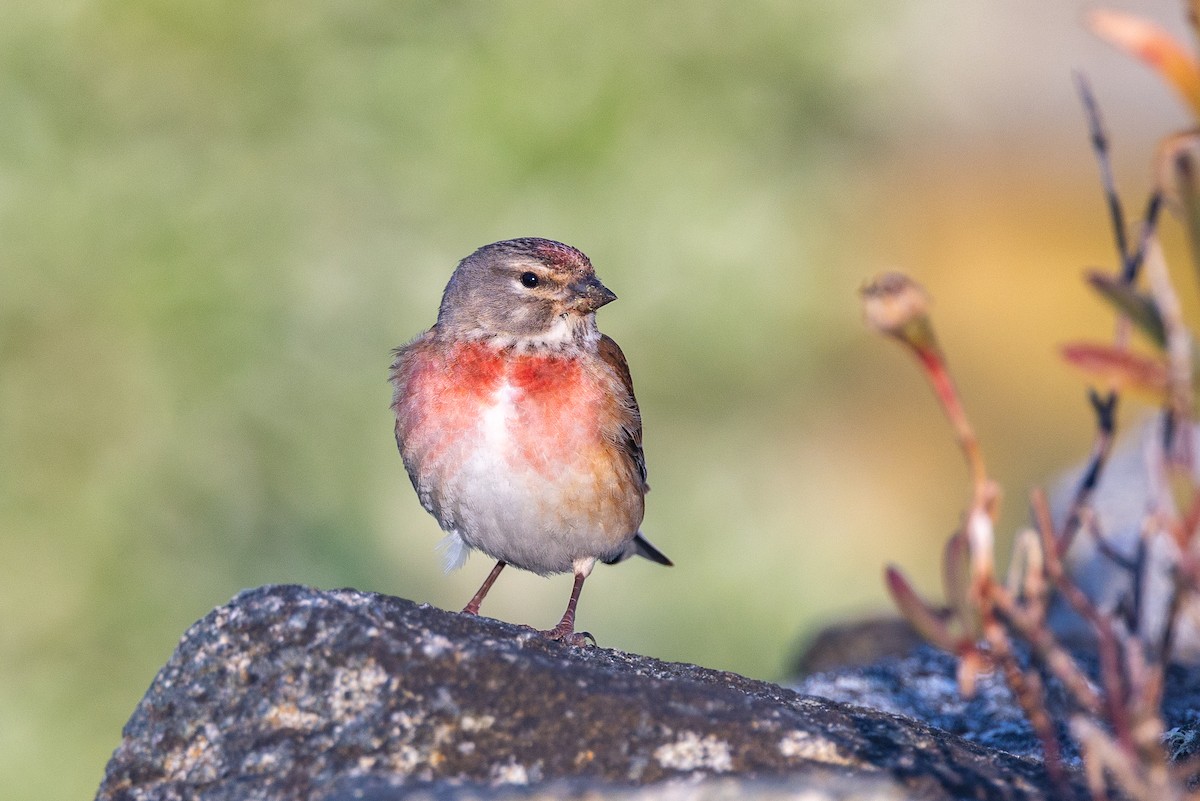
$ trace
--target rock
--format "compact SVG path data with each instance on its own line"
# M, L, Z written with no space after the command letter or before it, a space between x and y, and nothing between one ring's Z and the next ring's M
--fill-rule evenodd
M925 641L908 622L894 614L870 617L828 625L820 630L802 647L793 667L793 674L798 677L851 667L865 667L888 657L906 655Z
M974 697L965 700L959 693L956 678L956 657L926 645L917 645L907 653L887 656L867 665L849 664L800 678L787 685L798 692L863 706L920 721L987 747L1034 759L1041 759L1040 744L998 672L979 677ZM1064 757L1070 762L1078 757L1070 745Z
M885 656L868 665L851 663L828 667L825 672L801 676L787 685L801 694L809 694L884 711L920 721L986 747L1040 760L1041 746L999 673L980 676L974 697L965 699L959 694L955 677L957 658L923 643L904 653ZM1164 743L1171 758L1181 760L1200 752L1200 667L1174 664L1165 671L1162 710L1165 727ZM1056 720L1065 721L1070 713L1065 694L1055 680L1047 684L1049 705ZM873 618L868 625L843 624L833 628L840 637L871 636L880 622ZM1090 650L1075 650L1072 658L1097 682L1099 673L1096 655ZM1061 724L1058 731L1064 760L1070 765L1079 763L1079 751ZM857 654L861 649L851 644L843 644L841 652ZM801 664L813 661L804 657Z
M823 777L808 775L792 779L703 779L696 781L671 781L639 787L602 786L585 782L554 782L535 787L491 787L452 785L447 784L415 786L395 780L349 779L345 790L336 790L322 801L425 801L497 801L501 799L528 801L599 801L744 801L749 798L755 801L919 801L898 784L887 780L831 774Z
M449 613L400 599L348 590L324 592L292 585L246 591L190 628L129 720L96 797L102 801L145 799L255 800L545 797L642 798L635 786L685 780L652 797L692 798L921 799L1040 799L1049 797L1045 775L1038 762L991 750L917 722L792 691L737 675L598 648L565 646L503 622Z

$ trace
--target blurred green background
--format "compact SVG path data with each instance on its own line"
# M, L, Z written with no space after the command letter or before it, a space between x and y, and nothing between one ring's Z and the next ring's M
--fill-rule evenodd
M1118 175L1133 207L1140 207L1154 140L1186 118L1151 75L1088 37L1078 24L1083 3L876 0L864 3L468 3L20 0L0 6L0 784L13 799L83 798L93 793L125 720L187 626L241 589L275 581L364 588L459 609L489 568L479 556L452 577L441 574L436 523L420 509L393 446L386 375L390 350L432 323L442 287L457 260L487 241L532 234L580 246L621 299L599 318L629 355L644 416L652 486L645 531L678 565L669 572L643 561L596 571L581 601L580 621L603 645L779 679L802 637L827 620L884 607L880 566L895 560L928 589L936 585L935 547L954 525L967 493L958 456L928 391L902 353L861 330L855 287L888 266L909 269L934 293L940 329L996 475L1007 486L1004 531L1021 523L1026 490L1086 453L1091 429L1080 381L1057 364L1055 346L1066 339L1107 336L1111 318L1079 287L1080 268L1113 263L1106 219L1070 78L1072 67L1090 74L1114 132ZM570 581L506 573L484 612L544 627L560 615ZM1180 4L1164 0L1137 6L1180 31Z

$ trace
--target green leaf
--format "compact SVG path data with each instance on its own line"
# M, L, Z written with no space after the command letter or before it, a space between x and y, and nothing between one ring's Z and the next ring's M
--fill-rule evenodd
M1120 313L1125 316L1159 348L1164 350L1166 341L1165 327L1161 316L1151 297L1138 291L1132 286L1115 277L1096 271L1089 271L1086 275L1086 279L1091 286Z

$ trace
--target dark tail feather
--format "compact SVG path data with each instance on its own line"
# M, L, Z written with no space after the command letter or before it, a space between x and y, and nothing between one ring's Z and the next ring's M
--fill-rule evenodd
M673 562L646 539L639 531L633 539L626 544L623 550L613 556L600 560L605 564L612 565L623 561L635 555L639 555L661 565L668 566L673 566Z
M666 566L673 566L673 562L653 545L639 532L635 536L634 540L635 552L639 555L648 559L658 564Z

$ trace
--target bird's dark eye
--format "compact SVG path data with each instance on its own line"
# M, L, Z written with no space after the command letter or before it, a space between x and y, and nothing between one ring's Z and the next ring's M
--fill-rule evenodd
M524 287L532 289L539 285L539 278L534 272L524 272L520 277L520 281Z

